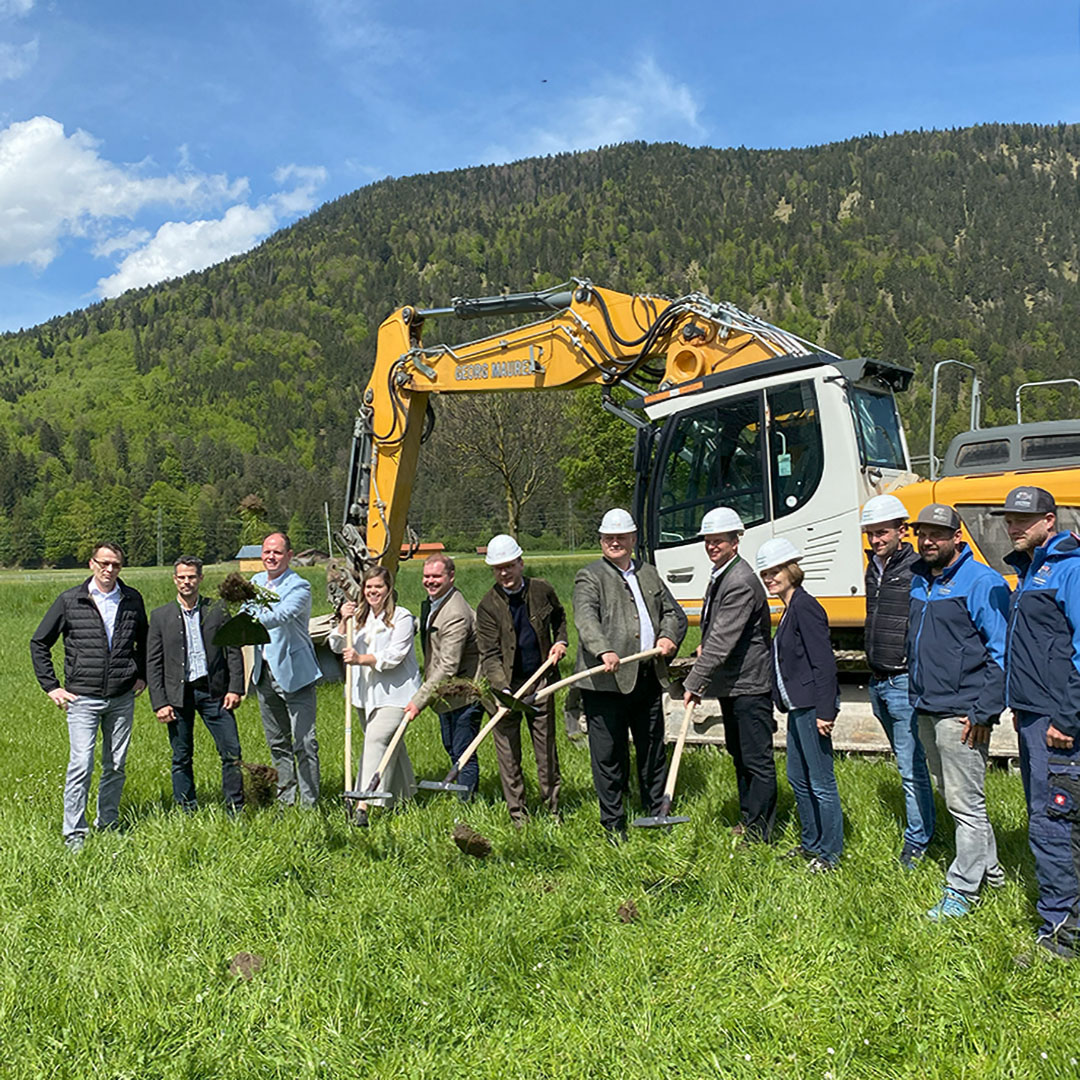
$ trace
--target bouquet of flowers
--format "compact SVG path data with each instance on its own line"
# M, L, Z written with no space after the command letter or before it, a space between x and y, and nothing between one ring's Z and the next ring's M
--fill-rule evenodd
M232 572L219 584L218 595L234 614L215 634L213 644L220 647L265 644L270 640L268 631L252 612L252 608L266 610L280 598L271 590L253 583L237 572Z

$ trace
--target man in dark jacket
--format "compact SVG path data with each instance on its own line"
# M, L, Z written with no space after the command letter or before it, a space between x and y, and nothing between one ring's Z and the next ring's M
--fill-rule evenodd
M1005 876L997 858L996 838L987 816L984 787L991 728L1004 707L1004 659L1009 590L1001 574L974 559L970 548L962 539L961 521L954 507L932 503L920 511L915 523L921 557L913 566L908 646L911 702L918 711L920 738L932 773L955 824L956 856L948 870L943 898L927 914L933 920L969 914L984 880L993 887L1002 884Z
M772 680L770 657L771 619L766 593L754 570L738 555L739 541L745 527L735 510L723 506L705 514L700 533L713 568L703 607L701 644L695 664L684 681L684 704L698 703L705 694L719 698L725 730L725 744L733 758L739 794L741 823L733 831L750 839L766 841L771 837L777 802L777 784L772 739L775 728L771 696Z
M496 535L488 545L485 561L491 567L496 582L476 608L476 634L480 655L480 673L492 687L510 692L517 691L549 657L559 661L567 651L567 628L565 612L552 586L542 579L525 577L521 546L510 535ZM518 714L510 714L498 723L493 732L500 778L512 823L519 828L527 816L524 781L522 772L521 722ZM548 698L528 721L537 765L538 784L542 803L556 816L561 782L555 735L554 698Z
M1044 489L1027 486L1012 489L1001 508L990 512L1003 515L1013 551L1005 560L1017 570L1018 582L1012 597L1006 651L1006 697L1018 735L1021 771L1029 816L1029 842L1034 858L1039 891L1037 910L1042 922L1035 941L1050 955L1073 959L1080 948L1080 675L1080 541L1069 531L1057 531L1057 508L1053 496Z
M934 834L935 820L933 788L919 736L917 714L910 701L906 645L909 615L912 568L918 557L911 545L905 542L908 511L896 496L886 494L870 498L862 509L861 526L869 546L865 579L866 602L865 647L870 674L869 693L873 712L881 724L893 750L905 797L906 827L899 861L909 870L922 858Z
M196 712L201 717L213 738L222 763L223 794L228 812L235 814L243 808L240 741L233 712L243 696L244 666L240 647L220 647L213 644L215 634L230 616L224 605L200 598L203 560L184 555L173 564L177 600L154 610L150 615L147 648L147 677L151 706L160 722L166 724L172 752L172 787L175 801L186 810L193 811L197 805L193 771L193 750Z
M85 811L92 777L95 745L99 727L102 735L102 765L95 826L102 829L117 829L119 805L125 776L125 763L131 738L135 697L145 688L147 620L142 595L119 580L124 558L122 549L115 543L98 543L88 564L93 575L81 584L59 594L32 637L30 647L35 676L54 704L67 713L70 753L65 785L63 833L65 843L73 852L82 849L88 829ZM60 635L64 640L64 686L57 677L50 652Z
M601 823L615 844L627 839L624 795L629 785L629 739L633 737L641 799L647 813L656 815L661 807L666 770L661 688L654 659L622 665L619 658L658 647L664 660L674 657L686 633L687 619L653 565L633 560L636 526L626 509L612 509L605 514L599 529L602 558L579 570L575 578L573 609L579 642L576 671L581 672L603 664L604 671L581 681L594 783L599 798Z

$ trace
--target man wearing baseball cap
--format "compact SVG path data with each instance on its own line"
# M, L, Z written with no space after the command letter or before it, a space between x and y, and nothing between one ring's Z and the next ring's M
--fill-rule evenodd
M956 856L948 869L942 899L926 913L932 921L969 914L984 881L995 887L1005 880L998 860L995 835L986 813L984 786L991 729L1004 707L1004 659L1009 590L1001 574L974 559L971 548L962 539L961 518L952 506L932 503L921 510L915 522L920 558L912 566L908 652L911 702L918 712L920 737L929 766L955 824Z
M906 820L900 863L910 869L922 858L934 834L935 820L933 788L919 736L917 714L910 703L907 646L912 567L919 556L906 541L908 510L895 495L885 494L871 497L862 509L860 525L868 545L865 579L866 611L864 638L867 661L871 674L869 690L871 704L893 750L904 793Z
M734 831L748 840L770 840L777 805L777 783L772 738L775 727L771 697L772 677L770 656L771 618L765 590L753 569L738 554L739 542L745 528L734 509L721 507L706 512L699 532L713 567L701 617L701 645L694 666L684 681L684 703L699 703L704 693L719 699L724 723L725 745L733 758L738 789L741 821Z
M654 659L621 664L620 657L657 648L665 660L674 657L686 633L687 619L653 565L633 559L637 527L628 511L616 507L605 514L599 527L602 558L580 569L575 578L573 606L579 641L576 671L581 672L602 664L604 671L581 681L583 707L587 720L590 757L600 808L600 821L613 843L627 840L624 795L629 786L629 739L633 736L641 801L648 815L660 812L666 771L661 686Z
M1072 960L1080 947L1078 898L1080 894L1080 650L1080 543L1070 531L1057 531L1057 506L1050 491L1023 485L1010 491L1003 506L990 512L1002 516L1013 550L1005 559L1016 571L1019 579L1012 600L1006 646L1006 696L1018 735L1021 771L1029 816L1029 841L1034 858L1039 891L1037 909L1041 922L1036 941L1047 954Z
M476 631L480 657L480 673L492 687L512 693L518 690L549 657L558 661L566 654L568 641L566 615L553 587L546 581L524 575L523 552L515 538L503 533L490 539L484 561L491 567L495 583L476 608ZM499 775L512 823L520 829L527 816L524 780L522 770L521 722L519 714L510 714L498 723L493 731ZM561 780L556 746L554 699L549 697L528 721L537 767L537 776L541 800L552 814L557 816Z

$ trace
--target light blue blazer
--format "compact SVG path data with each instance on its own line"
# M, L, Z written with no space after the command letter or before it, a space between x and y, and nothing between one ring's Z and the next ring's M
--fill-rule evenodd
M255 584L271 588L279 594L280 600L268 608L251 612L269 632L270 642L260 647L256 646L252 676L252 687L260 679L264 657L274 678L284 691L290 693L301 689L315 682L322 675L308 629L311 610L311 591L309 583L292 569L288 569L270 586L266 571L257 573L252 579Z

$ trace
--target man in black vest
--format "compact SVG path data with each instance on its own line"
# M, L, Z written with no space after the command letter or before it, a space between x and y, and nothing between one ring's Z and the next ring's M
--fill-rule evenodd
M906 646L909 618L912 566L919 556L905 540L908 510L896 496L886 494L873 497L863 507L860 526L867 540L865 650L871 674L869 690L872 707L893 749L904 792L907 824L899 860L909 870L922 858L933 836L935 825L934 795L925 755L919 738L917 714L910 701Z
M244 669L241 648L214 646L213 637L229 616L223 604L211 602L199 596L203 562L194 556L182 556L173 564L177 600L154 610L150 615L147 651L147 674L151 705L159 721L167 726L172 753L172 784L174 800L184 809L192 812L197 806L192 763L196 712L201 717L213 738L222 763L222 787L228 813L236 814L244 807L239 735L233 712L243 697Z
M695 664L684 681L684 703L699 703L704 693L719 698L724 722L725 744L733 758L738 786L741 822L734 831L750 840L769 841L774 823L777 801L777 783L772 741L775 726L771 696L772 678L770 655L771 621L768 599L756 573L738 554L739 541L744 529L742 520L732 508L720 507L706 513L699 531L713 568L703 607L701 644Z
M135 697L145 688L147 619L141 594L118 579L125 558L120 545L113 543L97 543L90 560L91 578L59 595L30 640L34 672L44 692L67 716L70 750L64 795L63 840L70 851L81 851L87 834L86 806L92 777L95 746L99 727L102 735L102 765L95 826L101 829L118 829L118 810L125 777L125 763L132 732ZM57 678L50 651L61 634L64 640L64 686Z

